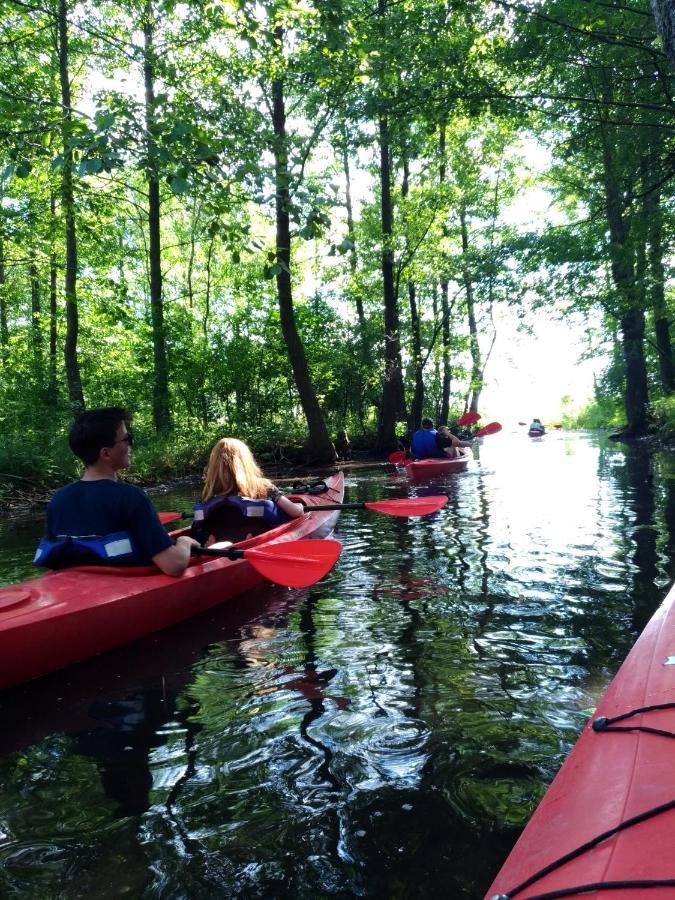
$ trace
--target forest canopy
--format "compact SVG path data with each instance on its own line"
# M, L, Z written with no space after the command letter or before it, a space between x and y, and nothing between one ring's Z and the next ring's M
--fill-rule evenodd
M525 328L539 316L601 316L602 330L592 338L611 358L583 424L622 425L627 436L643 434L657 423L675 421L670 323L673 201L673 69L668 57L667 4L565 0L531 3L418 0L221 0L90 2L86 0L0 1L0 417L4 434L0 467L6 478L65 473L69 467L63 436L75 411L109 403L129 406L146 441L146 471L173 472L198 463L211 438L230 432L272 452L296 441L313 461L331 461L337 429L384 454L426 414L444 423L465 410L477 410L496 335L495 309L516 306ZM531 182L524 150L534 140L546 148L551 166L537 176L561 214L557 221L511 226L503 213Z

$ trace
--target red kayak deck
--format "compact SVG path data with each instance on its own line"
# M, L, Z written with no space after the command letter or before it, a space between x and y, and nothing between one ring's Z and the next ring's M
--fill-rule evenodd
M51 572L9 588L0 589L0 689L12 686L64 667L137 639L201 612L251 589L265 580L245 559L196 557L180 578L163 575L155 566L139 568L83 567ZM340 511L307 513L276 528L235 545L244 549L257 548L288 541L329 536ZM345 476L340 472L326 479L327 492L316 495L297 494L308 506L343 502Z
M632 900L644 896L652 900L672 900L675 895L675 738L632 730L614 731L610 729L644 727L675 734L675 591L674 587L648 624L608 688L599 705L486 895L521 900L586 885L603 885L579 894L597 900ZM589 841L592 846L519 891L517 887ZM593 723L603 716L607 720L647 707L666 704L673 706L631 715L603 730L594 730ZM621 824L649 813L642 821L626 826ZM653 881L671 883L661 886L646 884ZM667 807L654 815L651 811L663 806ZM597 844L593 839L606 834ZM609 887L620 882L625 886Z
M428 458L420 460L410 461L405 461L406 471L411 478L418 479L422 479L466 470L468 463L471 458L471 452L467 449L463 447L460 451L461 455L454 459L446 458Z

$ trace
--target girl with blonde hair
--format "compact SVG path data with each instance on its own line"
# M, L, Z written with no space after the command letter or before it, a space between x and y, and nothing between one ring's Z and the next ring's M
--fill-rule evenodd
M278 488L268 479L264 477L248 445L242 441L232 438L221 438L212 449L206 471L202 500L206 502L217 496L225 497L234 495L253 500L270 500L276 504L278 508L290 518L298 517L304 513L304 507L284 496Z

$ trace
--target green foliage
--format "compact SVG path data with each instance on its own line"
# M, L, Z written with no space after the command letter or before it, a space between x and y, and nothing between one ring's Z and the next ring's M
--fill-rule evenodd
M63 352L68 326L64 293L64 159L72 151L77 242L78 358L87 406L121 403L133 409L141 441L134 458L137 476L162 478L200 468L209 444L224 432L247 436L272 459L305 442L307 427L280 326L276 281L286 271L291 277L296 320L316 396L331 433L346 426L353 443L366 446L376 429L383 379L384 339L382 250L393 252L406 388L422 368L428 409L439 406L445 365L452 373L453 402L464 399L473 373L466 286L472 286L479 350L485 356L492 340L497 304L518 304L526 328L534 315L603 312L603 333L594 335L594 347L614 346L611 364L598 382L596 399L578 421L617 425L626 374L621 352L620 318L628 300L611 278L617 262L629 261L637 272L645 242L643 160L665 171L672 154L670 109L661 97L672 76L653 55L653 24L639 4L603 9L604 25L582 4L558 0L504 14L481 1L451 5L428 0L374 6L364 0L177 5L125 2L81 7L70 23L71 123L64 123L51 10L3 4L5 43L0 49L0 402L3 436L0 470L15 478L64 479L74 472L64 439L70 417ZM176 429L161 439L151 433L156 336L149 306L148 179L160 182L162 299L171 413ZM506 224L505 213L532 181L522 157L523 138L547 145L554 160L544 181L564 220L541 231ZM629 239L617 259L607 224L604 149L611 154ZM393 231L384 245L381 216L379 126L385 118L390 139ZM278 183L274 165L275 135L270 114L273 83L282 83L287 105L285 173ZM275 245L275 196L281 183L288 188L292 239L288 265ZM646 346L651 397L660 396L657 355L649 346L656 314L649 314ZM670 181L657 176L666 235L673 229ZM440 283L450 284L449 344L443 354ZM649 308L656 282L653 273L637 283L640 303ZM144 52L154 77L155 100L144 102ZM150 10L155 48L144 51L140 27ZM655 400L654 413L668 423L667 401ZM351 178L351 222L346 221L347 174ZM578 45L574 61L564 36L573 33ZM417 310L409 304L408 284L415 285ZM672 320L672 296L666 295L664 314ZM607 28L628 39L607 42Z
M654 400L651 405L651 410L655 424L660 431L672 435L675 431L675 396L672 395Z
M586 429L610 429L620 427L625 421L625 414L623 408L622 397L601 397L594 399L578 412L571 414L564 414L562 418L563 427L567 429L581 428Z

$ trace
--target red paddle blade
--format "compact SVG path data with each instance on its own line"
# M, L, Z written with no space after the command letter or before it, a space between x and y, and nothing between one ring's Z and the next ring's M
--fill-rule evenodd
M442 508L447 502L449 498L445 495L368 502L364 504L367 509L393 516L406 517L427 515L435 512Z
M497 433L502 430L502 425L497 422L493 422L480 429L476 432L475 437L481 437Z
M315 583L328 573L339 557L342 547L339 541L331 540L309 539L272 544L262 549L251 548L243 551L244 558L261 574L270 581L290 587L306 587Z
M394 464L400 464L404 462L407 458L407 454L403 451L396 451L391 453L388 457L388 461Z
M175 522L180 520L184 517L181 513L177 512L158 512L157 514L160 522L163 524L167 524Z
M476 412L471 411L467 411L458 419L457 423L462 426L467 425L475 424L480 418L480 414Z

